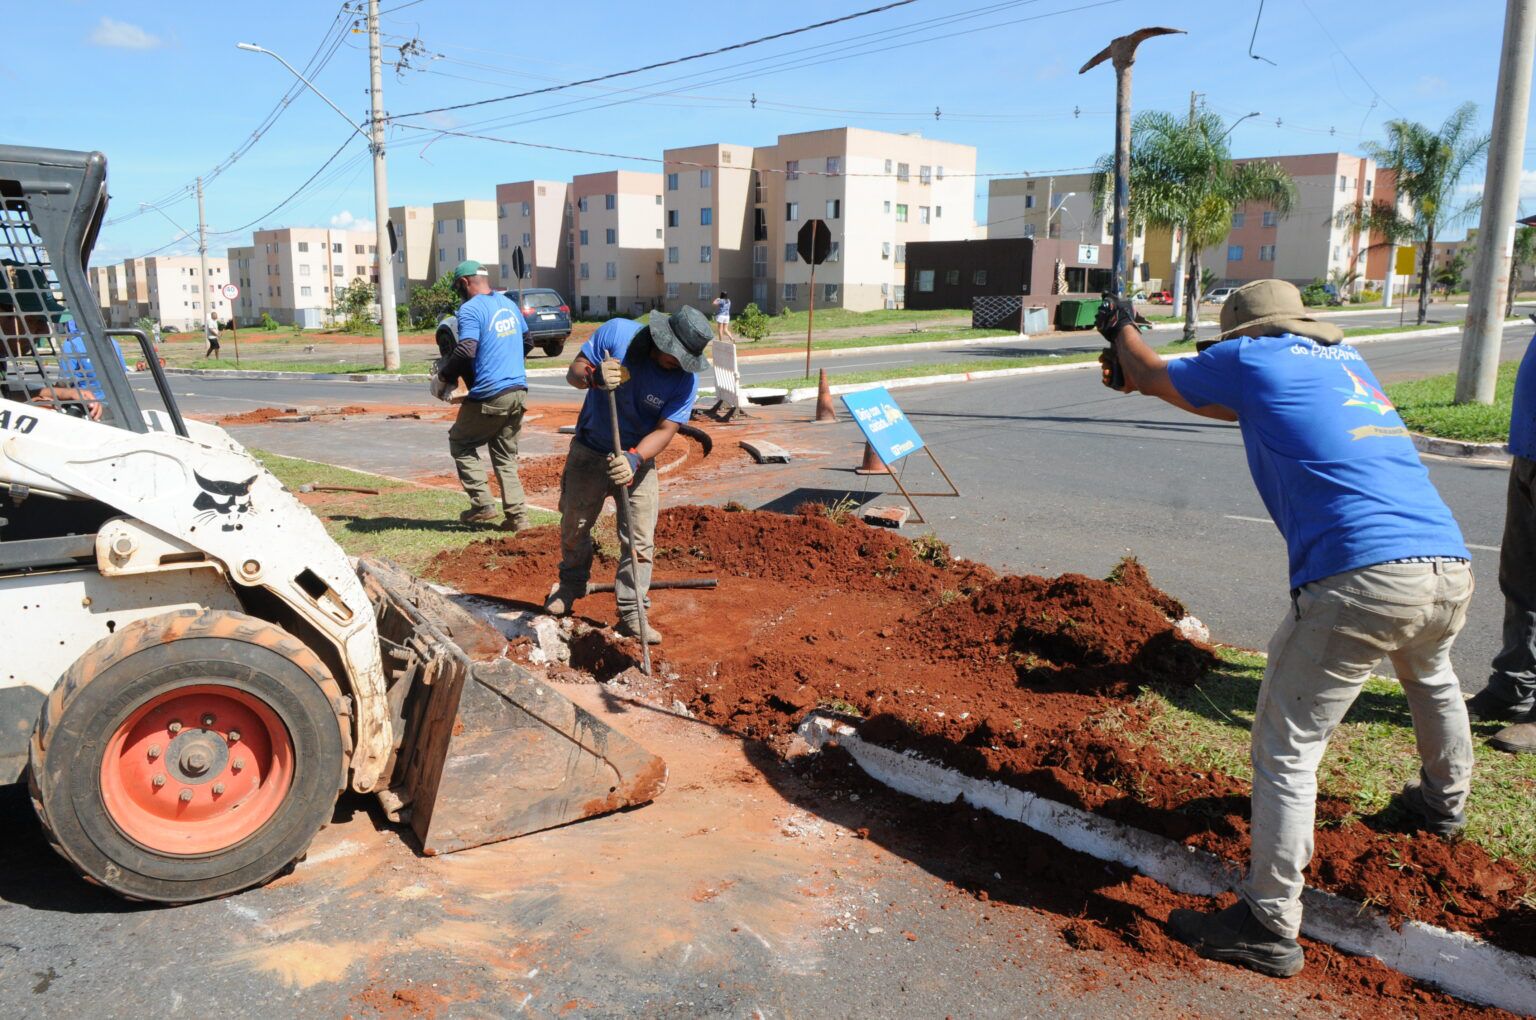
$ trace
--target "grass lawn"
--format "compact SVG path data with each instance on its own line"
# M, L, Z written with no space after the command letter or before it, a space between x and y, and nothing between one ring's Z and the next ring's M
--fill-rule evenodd
M1503 442L1508 440L1514 384L1519 362L1510 361L1500 365L1494 403L1490 405L1471 404L1457 405L1453 403L1456 375L1452 373L1387 386L1385 391L1410 429L1433 436L1475 442Z
M851 311L836 307L816 310L814 318L816 328L827 329L867 326L893 326L905 324L917 324L938 319L970 318L972 312L968 309L913 310L904 309L894 310ZM803 336L807 328L807 312L791 312L787 315L770 315L770 335L798 333Z
M1017 338L1018 334L1013 330L958 328L911 334L885 334L870 336L823 338L813 335L812 352L873 346L894 347L917 343L995 338ZM765 340L738 346L739 355L748 356L763 350L804 349L803 334L800 338L771 336Z
M457 516L470 505L461 491L416 486L375 475L260 451L251 451L284 485L296 491L300 485L309 483L377 488L381 494L323 493L311 497L310 506L344 550L352 556L372 554L390 558L413 572L421 573L436 552L461 548L473 541L499 534L494 526L461 524ZM557 523L559 515L533 509L529 514L535 525Z
M244 357L238 364L231 355L220 359L197 359L179 364L171 363L167 367L176 368L334 374L376 374L386 372L376 358L372 363L360 361L280 360ZM403 360L399 372L425 374L428 362L408 362Z
M1442 328L1449 325L1460 325L1460 323L1426 323L1421 325L1413 324L1371 327L1347 327L1342 330L1345 337L1349 338L1417 331Z
M1252 777L1249 756L1250 727L1266 660L1261 654L1221 648L1222 666L1196 687L1149 689L1139 700L1158 714L1146 738L1155 742L1169 760L1197 770L1216 769L1247 781ZM1358 817L1381 812L1404 783L1416 776L1419 765L1407 702L1395 680L1371 679L1333 738L1319 771L1319 792L1350 800ZM1536 815L1530 808L1536 800L1536 756L1506 754L1485 746L1480 738L1497 730L1503 724L1474 724L1476 756L1466 835L1496 857L1511 857L1528 870L1536 870Z

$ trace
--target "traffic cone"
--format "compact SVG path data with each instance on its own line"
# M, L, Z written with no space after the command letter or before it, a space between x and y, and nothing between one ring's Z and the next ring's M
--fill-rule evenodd
M870 443L866 441L864 450L863 461L860 467L855 469L854 473L858 475L869 475L890 474L889 468L881 461Z
M814 423L828 423L837 421L828 379L824 368L819 372L818 391Z

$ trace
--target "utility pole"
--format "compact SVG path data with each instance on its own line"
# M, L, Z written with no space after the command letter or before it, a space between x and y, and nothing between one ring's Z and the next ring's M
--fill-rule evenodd
M367 25L369 40L371 117L370 122L370 144L373 160L374 194L376 241L375 245L384 365L387 371L399 370L400 362L397 318L388 230L389 208L388 204L382 87L381 49L379 37L379 0L368 0Z
M1478 236L1477 271L1471 284L1455 393L1455 402L1491 404L1494 398L1503 328L1503 311L1508 287L1531 84L1533 53L1536 49L1536 0L1508 0L1488 162Z
M201 324L206 340L209 334L208 318L212 313L213 300L211 296L211 291L207 263L207 247L202 180L199 176L196 180L196 194L198 214L198 246L201 283L199 289L201 296L199 307Z
M1047 213L1045 224L1045 240L1050 240L1050 225L1053 208L1054 177L1048 177L1047 184L1046 202L1045 206Z

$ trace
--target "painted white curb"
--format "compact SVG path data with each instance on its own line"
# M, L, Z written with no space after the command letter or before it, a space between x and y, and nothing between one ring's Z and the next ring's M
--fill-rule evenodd
M1416 449L1422 452L1441 456L1461 458L1473 458L1507 464L1512 462L1512 457L1505 443L1479 443L1434 437L1418 433L1410 433L1411 439Z
M799 728L800 735L816 750L832 743L843 748L870 777L898 791L934 803L951 803L958 797L971 805L1032 828L1077 851L1127 866L1183 894L1212 896L1232 889L1239 874L1238 866L1206 852L995 781L971 778L917 756L866 743L848 723L822 713L812 713ZM1353 954L1369 956L1412 978L1433 984L1460 998L1521 1013L1536 1013L1536 959L1496 947L1472 936L1409 920L1394 930L1381 910L1309 887L1303 893L1303 934Z

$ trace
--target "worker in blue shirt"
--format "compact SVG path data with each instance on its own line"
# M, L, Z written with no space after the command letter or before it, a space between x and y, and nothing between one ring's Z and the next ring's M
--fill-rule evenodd
M1536 753L1536 341L1527 347L1517 373L1508 444L1512 459L1508 488L1505 526L1500 550L1499 581L1505 600L1502 650L1494 659L1488 685L1467 702L1472 719L1513 721L1489 739L1490 746L1512 753Z
M654 462L688 419L698 391L697 374L710 365L703 353L712 337L708 321L700 310L687 306L669 316L654 310L647 325L624 319L610 319L585 343L566 374L569 385L587 391L562 475L560 504L562 556L557 584L544 604L548 613L565 616L586 592L593 554L591 532L608 497L619 487L629 487L633 519L619 529L622 546L615 584L620 634L641 639L640 606L649 589L660 491ZM614 450L612 420L606 391L615 391L622 453ZM661 634L647 623L643 640L660 644ZM639 575L631 566L638 559Z
M515 531L527 526L526 499L517 471L518 443L526 406L527 389L523 337L528 327L518 306L503 294L491 291L488 271L477 261L465 260L453 272L453 287L463 300L457 312L457 343L431 380L432 394L446 401L461 377L469 383L468 392L449 434L449 445L461 484L471 499L471 507L459 516L464 523L490 523L499 516L478 448L485 445L501 489L504 530Z
M1166 362L1140 338L1130 301L1105 299L1096 324L1111 345L1110 357L1119 359L1127 392L1141 391L1198 415L1239 424L1252 478L1289 548L1291 604L1272 639L1252 725L1251 859L1235 905L1219 911L1174 910L1169 922L1172 933L1204 955L1282 978L1299 973L1304 964L1299 935L1303 874L1313 856L1317 767L1332 734L1381 658L1389 657L1412 710L1421 774L1399 794L1399 805L1421 828L1446 837L1462 830L1474 756L1467 711L1450 659L1452 642L1464 623L1473 587L1469 555L1457 523L1432 484L1401 419L1359 353L1333 324L1309 317L1294 284L1263 279L1236 289L1221 307L1221 333L1194 357Z

